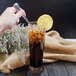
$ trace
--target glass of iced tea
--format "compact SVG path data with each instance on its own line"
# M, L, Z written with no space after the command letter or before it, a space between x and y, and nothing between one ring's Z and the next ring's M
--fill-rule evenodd
M41 66L42 64L43 55L44 45L45 31L45 27L44 29L37 27L37 26L36 22L30 22L28 25L29 29L28 27L29 33L29 43L30 57L30 61L29 72L32 74L41 74L42 70L43 70Z

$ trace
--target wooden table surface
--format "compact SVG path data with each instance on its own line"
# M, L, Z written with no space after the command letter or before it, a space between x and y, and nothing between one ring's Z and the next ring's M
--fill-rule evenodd
M72 62L62 61L57 61L57 62L46 64L41 65L45 68L44 69L41 75L29 75L28 72L28 66L23 66L25 67L18 68L12 71L11 72L10 74L6 74L0 73L0 76L76 76L76 63Z

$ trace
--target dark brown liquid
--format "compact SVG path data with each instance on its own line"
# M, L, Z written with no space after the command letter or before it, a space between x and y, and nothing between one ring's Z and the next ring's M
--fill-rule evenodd
M42 63L43 56L44 44L44 38L45 30L37 30L32 28L30 29L29 30L29 39L30 53L30 65L33 67L40 67Z
M42 40L41 42L37 43L33 42L35 43L30 44L30 65L34 67L40 67L42 63L43 54L44 44Z

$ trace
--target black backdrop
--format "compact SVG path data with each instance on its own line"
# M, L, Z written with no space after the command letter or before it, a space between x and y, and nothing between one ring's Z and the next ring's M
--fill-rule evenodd
M39 16L43 14L47 14L51 15L54 21L53 28L50 30L56 30L60 33L62 37L67 38L76 38L76 0L0 0L0 15L6 8L7 7L11 6L14 4L12 3L18 2L22 8L26 11L27 16L30 21L36 21ZM25 23L25 22L21 17L21 22Z

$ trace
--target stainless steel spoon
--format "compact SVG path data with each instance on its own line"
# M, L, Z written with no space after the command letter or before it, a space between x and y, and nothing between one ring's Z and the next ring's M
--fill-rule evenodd
M21 8L18 3L14 3L13 7L14 6L19 12ZM22 16L29 25L30 22L27 18L26 16Z

